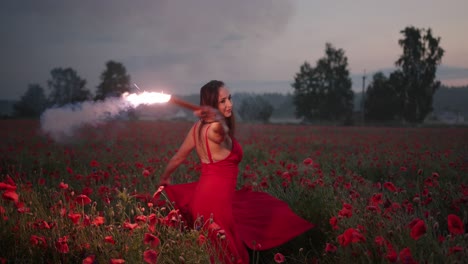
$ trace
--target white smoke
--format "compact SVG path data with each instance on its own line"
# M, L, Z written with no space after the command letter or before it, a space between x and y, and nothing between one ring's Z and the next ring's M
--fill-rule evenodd
M108 98L103 101L89 101L61 107L47 109L41 116L41 128L43 132L51 137L58 142L62 142L70 138L75 134L76 130L83 126L88 125L96 126L116 117L120 114L136 106L122 98Z

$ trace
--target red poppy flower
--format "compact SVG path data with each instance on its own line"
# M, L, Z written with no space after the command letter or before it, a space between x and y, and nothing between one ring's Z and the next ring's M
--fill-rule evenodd
M415 226L417 222L421 220L422 219L417 218L415 218L406 226L410 228L410 229L414 227L414 224Z
M393 263L397 261L398 260L398 256L395 250L391 249L389 250L388 250L386 255L385 258L391 262Z
M68 237L66 236L59 238L55 244L57 251L61 253L68 253L69 251L69 247L67 243L68 239Z
M137 223L132 223L134 224L127 222L126 221L123 225L124 228L132 230L136 228L138 225Z
M462 234L464 234L464 226L462 221L458 216L453 214L450 214L447 216L448 228L450 232L451 233L455 235Z
M383 197L382 193L377 193L373 195L371 199L372 204L375 205L382 204L383 202L382 197Z
M84 259L83 258L82 264L92 264L96 262L94 262L95 260L95 256L93 255L91 255L89 256Z
M101 216L97 216L92 222L92 224L97 226L101 225L105 223L105 218Z
M437 239L439 243L443 243L445 241L445 237L441 235L439 235Z
M90 162L90 166L93 167L99 167L100 166L99 162L95 161L97 160L93 160Z
M16 203L18 203L19 199L19 195L14 191L10 190L5 191L2 195L2 198L6 200L10 200Z
M427 229L425 222L423 220L419 220L411 227L411 231L410 233L411 237L415 240L417 240L423 235L426 233L426 229Z
M11 185L16 186L15 182L14 181L11 177L12 176L6 175L6 178L4 179L4 183Z
M287 180L287 181L291 181L292 175L290 172L286 171L282 173L281 178Z
M282 263L286 260L285 259L284 255L280 253L276 253L274 256L274 261L277 263Z
M337 248L335 245L328 243L326 243L325 251L328 253L332 253L336 252Z
M397 189L393 183L391 182L385 182L384 185L385 188L392 192L396 192L397 190Z
M43 220L37 220L34 224L35 227L41 229L51 229L51 225L49 225L49 223Z
M87 251L89 250L91 246L90 244L85 242L86 243L83 243L79 245L77 245L77 248L83 251Z
M449 250L449 255L450 255L457 252L462 252L464 249L464 247L458 246L453 246L455 247L451 247Z
M164 190L164 186L159 186L158 190L153 194L153 200L155 200L159 199L160 195L160 193Z
M352 216L353 215L352 210L352 205L345 203L343 204L343 208L338 212L339 216L347 217L348 218Z
M79 195L75 198L75 202L80 203L78 204L86 205L90 203L91 203L91 199L87 196L83 194L80 195Z
M333 230L337 230L338 228L338 219L335 217L331 217L329 221L330 225L331 225Z
M112 264L121 264L125 263L125 260L121 259L111 259L110 262Z
M197 241L199 245L203 245L206 241L206 237L203 235L201 233L197 239Z
M28 213L30 212L30 208L24 206L26 205L22 202L19 202L14 205L17 207L17 212L22 213Z
M168 226L174 226L180 221L179 214L179 209L175 209L177 210L171 210L167 216L164 219L163 223ZM213 224L210 224L209 228L214 224L216 223L211 223Z
M69 213L68 216L68 218L70 218L74 224L77 224L79 221L81 217L81 214L77 213Z
M157 262L158 256L158 252L155 252L157 251L150 249L152 250L148 250L144 251L143 256L145 262L149 264L156 264Z
M385 243L385 239L381 236L377 236L376 238L375 236L374 242L379 246L383 246Z
M303 160L303 164L307 166L310 165L314 164L313 163L313 160L311 158L307 158Z
M84 187L81 192L81 194L87 195L88 196L92 194L93 193L93 189L89 187Z
M103 197L102 200L104 203L109 204L110 204L111 201L110 200L108 197Z
M62 182L59 184L59 188L61 189L65 189L63 190L68 189L69 186L67 186L69 185Z
M147 217L149 224L150 225L156 225L158 221L158 219L156 215L157 214L152 213Z
M15 191L17 187L15 186L17 185L7 184L9 183L0 182L0 190L6 190Z
M144 164L140 162L135 162L135 167L139 169L143 168L144 166Z
M64 217L65 216L67 211L66 208L60 208L59 211L60 216Z
M339 242L342 246L346 246L350 244L351 243L363 242L366 241L365 237L356 229L352 228L348 228L344 233L338 236L338 240Z
M377 182L377 183L372 186L375 186L379 191L382 187L382 186L380 182Z
M405 248L401 250L399 254L399 258L401 262L402 263L413 264L417 264L417 263L413 258L411 252L409 248Z
M41 236L31 235L30 239L30 243L35 246L38 246L47 247L47 245L45 237Z
M115 239L114 241L113 236L105 236L104 241L111 244L115 244Z
M147 177L151 174L149 170L148 169L144 169L142 173L143 176L146 177Z
M424 181L424 185L428 187L433 187L434 185L434 183L432 178L426 178Z
M149 244L153 247L157 247L160 243L160 239L154 235L149 233L145 233L144 238L144 242L145 244Z

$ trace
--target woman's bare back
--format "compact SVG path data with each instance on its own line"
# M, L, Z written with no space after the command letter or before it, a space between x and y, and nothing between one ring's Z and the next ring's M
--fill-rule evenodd
M210 139L210 135L214 133L212 125L215 125L212 123L205 124L200 122L194 126L194 134L195 146L197 154L202 163L211 163L208 153L210 153L213 162L220 161L228 157L232 150L232 140L227 134L220 143Z

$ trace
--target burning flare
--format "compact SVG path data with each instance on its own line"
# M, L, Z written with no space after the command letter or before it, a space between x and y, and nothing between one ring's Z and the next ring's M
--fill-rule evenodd
M165 103L170 101L171 97L171 95L162 93L154 92L146 92L146 91L138 94L134 93L131 94L127 93L122 94L122 98L127 101L131 103L133 107L137 107L142 104L148 105L156 103Z
M120 98L114 97L107 98L103 101L87 101L65 106L49 108L41 115L41 125L42 131L54 138L57 141L65 141L74 134L74 130L86 124L97 125L115 117L131 108L137 108L140 104L149 105L157 103L171 103L176 105L193 111L200 110L200 106L195 105L167 94L155 92L145 92L139 93L124 93Z

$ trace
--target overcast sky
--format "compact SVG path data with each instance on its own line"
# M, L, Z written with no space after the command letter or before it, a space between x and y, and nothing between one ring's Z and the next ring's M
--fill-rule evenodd
M368 74L379 70L392 68L401 52L398 41L402 36L400 31L407 26L432 29L433 35L441 37L441 45L446 51L442 61L445 69L439 73L439 78L445 83L451 85L468 85L468 15L468 0L395 0L389 1L367 0L343 1L323 0L127 0L83 0L77 1L25 0L21 1L1 1L0 6L0 32L1 36L0 61L0 99L17 99L27 90L28 84L39 83L45 88L52 69L56 67L70 67L76 70L80 77L87 80L87 88L94 92L107 61L112 60L123 63L134 82L143 89L178 94L189 94L198 93L200 86L212 79L224 80L233 92L243 91L258 92L292 92L291 83L301 64L307 61L313 64L324 55L325 43L330 42L334 47L343 49L347 57L355 88L363 85L358 82L365 69Z

